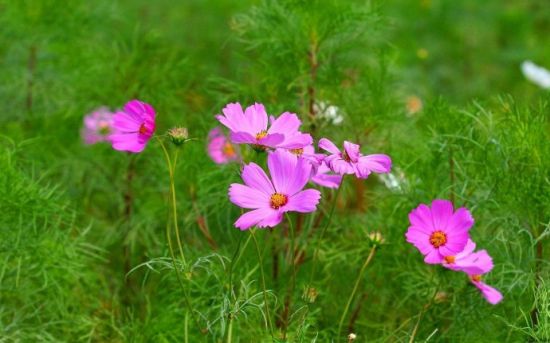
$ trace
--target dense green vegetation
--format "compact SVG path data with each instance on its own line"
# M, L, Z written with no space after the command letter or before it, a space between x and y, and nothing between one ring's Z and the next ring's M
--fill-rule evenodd
M356 342L550 342L550 143L549 93L524 79L519 66L525 59L550 67L550 11L545 1L445 1L441 0L397 1L233 1L227 0L153 1L0 1L0 252L0 342L223 342L269 342L259 264L250 234L232 227L241 210L227 200L228 184L241 181L238 164L215 165L206 154L207 133L219 124L214 118L228 102L264 103L269 113L296 112L304 122L301 130L339 142L348 139L362 144L365 153L383 152L391 156L398 187L387 187L388 180L375 175L364 181L347 178L340 193L325 188L317 213L291 217L297 225L299 251L305 252L297 267L296 288L288 290L292 273L288 223L255 232L263 258L269 303L277 340L292 342L345 342L348 331L357 334ZM165 231L170 217L170 193L168 171L161 148L154 139L140 155L115 151L107 144L84 146L80 134L84 115L103 105L115 110L134 97L150 103L156 108L158 135L177 125L186 126L192 139L181 149L175 175L180 232L187 258L182 290L170 258ZM470 235L493 256L495 267L485 280L503 293L505 299L495 307L487 303L462 274L424 264L418 251L405 241L409 213L415 206L442 197L469 208L476 220ZM339 338L337 334L340 317L359 271L371 251L373 231L384 237L366 270ZM337 106L345 119L336 127L318 118L320 102ZM336 196L336 211L324 236L319 235ZM317 271L311 284L312 256L319 245Z

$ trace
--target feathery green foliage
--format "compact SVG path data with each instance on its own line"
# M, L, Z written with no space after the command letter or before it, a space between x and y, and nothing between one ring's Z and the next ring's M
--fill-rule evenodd
M0 342L270 342L267 315L272 319L277 342L344 342L349 331L357 334L357 342L497 342L550 341L550 244L550 96L522 77L518 64L527 59L550 66L547 29L550 17L544 1L339 1L335 0L191 1L63 2L54 0L0 1L0 183ZM364 182L347 178L337 199L335 213L324 237L320 235L337 192L325 189L317 213L291 217L298 233L297 285L291 289L290 227L286 222L273 229L256 231L267 287L270 313L266 313L258 260L251 234L232 227L240 211L227 200L228 184L240 181L238 165L217 166L206 156L206 137L225 103L237 101L244 105L261 101L270 113L296 112L303 122L303 130L339 142L347 139L362 144L365 153L384 152L392 157L396 187L389 179L374 175ZM505 299L495 307L488 304L462 274L422 263L422 257L404 238L410 210L435 198L446 198L471 209L476 221L470 235L493 256L495 267L486 279L503 293ZM168 171L160 145L153 139L142 154L132 155L114 151L107 145L83 146L80 136L83 115L103 105L115 110L134 97L152 104L158 112L157 133L162 136L172 126L188 127L192 140L183 145L175 172L180 231L187 260L172 264L164 230L171 217ZM360 269L372 248L368 237L377 231L384 237L365 273L340 335L336 337L340 317ZM322 118L323 106L336 105L345 120L337 127ZM314 278L312 256L319 245ZM415 111L410 96L422 101Z

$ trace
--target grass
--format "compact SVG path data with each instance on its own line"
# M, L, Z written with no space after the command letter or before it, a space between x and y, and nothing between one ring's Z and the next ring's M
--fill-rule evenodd
M18 2L0 0L0 195L0 342L270 342L270 322L275 340L293 342L342 342L349 331L357 334L357 342L546 342L550 340L549 277L550 188L549 93L524 80L518 65L527 58L548 67L550 13L542 1L373 1L190 1L64 2L45 0ZM229 101L264 103L269 113L296 112L303 121L303 130L338 142L347 139L361 143L365 153L383 152L391 156L399 187L387 187L384 179L374 176L363 182L348 178L339 193L325 188L317 213L291 217L297 238L293 242L288 221L274 229L242 233L232 225L241 212L226 199L229 183L240 182L239 165L216 166L205 153L207 132L218 124L214 118ZM463 275L423 263L420 253L404 240L410 210L435 198L446 198L470 209L476 219L471 237L494 258L495 267L485 280L503 292L504 302L491 307ZM116 109L135 97L152 104L158 112L157 134L162 135L172 126L187 126L193 140L184 145L173 173L180 233L187 264L171 258L165 233L172 217L169 171L160 145L153 139L142 154L131 155L114 151L107 145L83 146L80 136L83 116L101 105ZM339 128L319 119L313 104L323 101L338 106L345 117ZM356 279L372 248L368 236L379 231L385 242L378 246L361 279ZM422 100L422 110L410 114L406 104L412 95ZM337 336L344 308L357 281L359 285ZM264 164L265 155L249 155ZM263 292L262 269L267 292ZM334 203L334 216L327 220Z

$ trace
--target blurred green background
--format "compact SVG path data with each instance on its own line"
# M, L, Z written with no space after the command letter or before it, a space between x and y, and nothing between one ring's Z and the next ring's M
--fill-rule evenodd
M364 153L382 152L390 155L402 187L389 189L375 176L364 183L348 180L338 201L336 215L321 246L321 271L314 285L320 295L312 305L300 297L311 267L307 260L300 269L287 341L329 342L334 338L338 317L369 248L367 234L379 230L387 240L368 269L348 326L362 342L408 342L420 313L436 289L442 297L422 315L415 339L433 342L550 342L549 244L550 198L549 93L524 79L519 66L525 59L550 68L550 9L546 1L403 0L399 1L231 1L227 0L149 1L0 1L0 342L122 342L223 341L230 312L235 316L234 342L270 341L263 324L256 255L250 245L234 274L239 291L229 293L226 281L228 264L243 234L231 225L240 213L227 199L228 184L239 181L238 166L217 166L206 156L206 134L218 124L213 117L229 102L264 103L269 113L296 112L315 138L348 139L364 144ZM153 140L142 154L132 156L112 150L108 145L83 146L80 134L83 116L101 105L116 109L134 97L149 103L157 109L159 134L176 125L185 126L196 140L186 144L176 175L183 240L194 262L190 290L202 331L193 326L169 263L164 231L168 214L168 177L161 150ZM503 292L505 300L497 306L489 306L463 276L423 264L420 254L404 241L408 212L422 202L426 203L439 196L471 209L477 222L471 236L494 257L495 268L486 280ZM266 280L274 293L272 307L280 318L289 276L283 250L275 254L269 249L288 240L283 227L258 232L264 248L264 268L272 270L271 254L281 259L281 276ZM316 120L310 103L333 103L344 115L344 123L336 128ZM321 212L328 210L332 192L325 189ZM315 244L303 242L308 257Z

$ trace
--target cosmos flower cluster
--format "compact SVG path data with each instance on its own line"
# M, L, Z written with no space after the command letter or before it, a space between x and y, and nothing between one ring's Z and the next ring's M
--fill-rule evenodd
M340 147L327 138L320 138L316 146L323 152L316 152L313 138L310 134L299 131L302 123L295 113L285 112L277 117L268 115L263 104L256 103L243 109L239 103L229 103L216 118L227 130L227 134L218 127L211 130L208 136L207 153L216 164L224 164L233 162L242 164L241 175L243 182L230 184L228 195L232 203L246 210L233 225L241 230L279 226L286 212L310 213L315 211L321 199L321 192L313 185L331 188L340 188L344 175L350 175L360 179L366 179L372 174L390 174L392 166L392 159L384 154L363 154L359 145L345 140ZM466 274L471 282L491 304L496 304L504 298L499 291L481 281L482 276L493 269L492 257L484 250L475 251L476 245L470 238L469 231L475 222L467 208L460 208L455 211L451 202L446 200L434 200L430 206L421 204L409 214L410 227L406 233L406 240L411 243L422 253L427 264L438 264L448 269ZM103 107L84 117L83 139L86 144L110 143L115 150L136 153L143 151L156 130L156 112L152 106L139 100L131 100L122 109L112 113ZM248 146L252 148L247 150L267 154L267 173L260 165L252 161L246 163L241 147ZM168 131L173 143L179 146L188 140L188 131L184 128L175 128Z
M223 110L223 115L216 116L219 122L229 130L229 140L220 141L219 129L214 129L210 134L209 153L217 163L227 162L236 158L235 148L231 145L250 145L254 150L267 152L268 176L260 166L253 162L244 165L242 173L243 184L231 184L229 192L229 199L239 207L252 210L245 213L235 222L235 226L243 231L253 227L274 227L282 221L285 212L294 212L307 213L315 211L321 197L320 190L304 188L308 182L330 188L339 188L343 175L352 174L358 178L365 179L372 173L390 173L392 161L389 156L381 154L369 155L361 154L359 145L345 141L341 150L327 138L320 139L318 147L329 154L316 153L311 134L300 132L301 122L296 114L284 111L279 117L268 116L264 106L257 103L244 109L237 103L230 103Z
M489 303L496 304L502 300L502 294L497 290L481 281L482 276L493 269L493 260L486 250L475 251L476 245L469 236L469 231L474 224L474 220L468 209L462 207L454 211L453 205L449 200L433 200L430 206L422 204L409 213L410 226L406 234L407 241L415 246L424 256L424 261L429 264L439 264L446 268L467 274L471 282L478 288Z
M155 130L155 119L156 113L152 106L138 100L133 100L124 105L123 110L119 110L113 113L109 111L105 108L101 108L88 115L84 119L84 127L82 133L85 144L93 144L101 142L110 142L114 150L136 153L143 151L147 143L152 137Z

